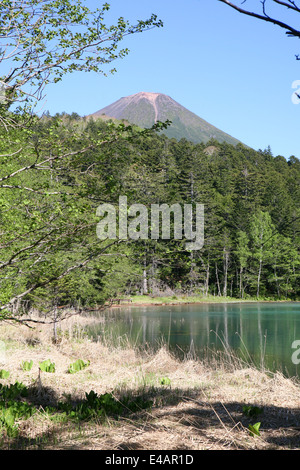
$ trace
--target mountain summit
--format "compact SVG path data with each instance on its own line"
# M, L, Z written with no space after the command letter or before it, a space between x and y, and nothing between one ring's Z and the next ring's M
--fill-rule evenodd
M156 122L169 120L173 122L167 129L162 132L171 138L179 139L184 138L195 143L203 142L205 143L212 138L222 142L226 142L235 145L240 142L238 140L215 127L184 107L170 97L164 94L151 92L140 92L129 96L124 97L92 114L91 116L95 118L104 117L103 115L120 120L124 119L130 123L145 128L151 127Z

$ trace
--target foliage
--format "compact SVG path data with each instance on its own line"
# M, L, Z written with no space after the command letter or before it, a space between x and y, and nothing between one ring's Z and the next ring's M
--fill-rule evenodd
M21 419L27 419L35 413L36 408L32 405L23 400L28 396L28 390L26 386L16 381L14 384L6 385L0 385L0 426L6 429L7 435L12 437L16 435L18 431L18 425L17 421Z
M68 367L68 372L72 374L80 371L84 369L89 366L90 362L90 361L85 362L81 359L79 359L74 362L75 363L70 364L69 369Z
M15 382L15 383L8 385L4 385L0 384L0 396L5 400L13 400L19 397L22 398L27 397L28 393L28 391L27 387L23 384L19 382Z
M6 260L0 268L2 275L2 314L8 318L7 303L27 309L34 307L46 311L56 306L84 308L100 305L111 299L135 294L170 295L219 295L246 298L253 297L289 298L296 299L299 295L299 183L299 161L293 158L278 165L277 157L243 147L212 141L216 150L212 155L206 153L204 144L193 144L184 140L177 142L150 132L147 136L132 129L130 142L127 137L114 139L116 128L100 121L65 120L59 124L56 118L47 117L39 126L39 143L35 144L42 155L44 145L50 148L63 140L64 151L75 149L80 144L73 137L75 128L81 123L80 145L87 150L87 142L102 142L103 135L108 136L105 142L74 156L65 164L52 162L52 171L36 172L36 168L14 176L16 186L31 187L34 191L21 190L3 193L2 202L7 209L1 220L3 232L2 259ZM128 205L139 202L150 208L151 203L190 203L193 194L193 204L205 203L205 241L202 249L191 254L185 250L184 240L98 240L96 234L96 207L105 200L118 207L118 197L127 193Z
M248 405L244 405L243 408L243 414L248 417L251 418L255 418L259 415L263 413L263 408L256 406ZM261 424L261 422L258 422L254 424L249 424L248 427L250 434L252 437L256 436L260 436L260 432L259 431Z
M160 378L159 382L161 385L165 385L170 386L171 384L171 380L167 377L163 377L161 378Z
M119 48L120 42L128 35L139 33L148 29L162 26L162 22L154 15L144 21L140 20L135 25L131 25L123 17L119 17L115 25L105 25L104 18L111 6L107 3L93 12L80 0L75 3L68 0L33 0L27 3L22 1L0 0L0 61L3 72L2 80L7 106L14 102L28 103L28 101L40 100L43 96L44 89L47 84L59 82L64 75L80 71L101 73L106 74L105 67L117 58L122 58L128 54L128 48ZM108 72L113 73L115 68Z
M3 369L1 369L0 372L0 377L1 379L5 379L9 378L10 374L10 372Z
M90 301L90 295L85 296L90 279L86 280L85 289L76 295L78 284L72 280L64 281L74 271L83 268L107 249L107 243L100 244L93 232L97 196L94 192L102 187L88 185L95 175L84 166L89 151L123 138L130 139L132 129L123 125L109 125L94 138L83 133L84 127L76 114L72 114L72 126L69 119L48 119L46 114L41 120L34 112L34 105L44 97L45 87L50 83L57 83L66 74L82 71L106 73L105 68L115 59L124 57L129 49L119 47L125 36L142 32L163 25L154 14L148 20L138 20L134 26L121 16L114 25L105 25L104 18L110 7L107 3L93 12L80 0L76 2L57 0L35 0L27 4L22 1L1 0L0 5L0 58L2 74L0 85L0 220L1 224L0 301L1 318L20 320L19 314L31 307L33 300L39 302L46 286L50 286L50 294L44 299L48 306L60 302L77 304Z
M107 416L111 416L117 419L120 416L125 414L139 411L151 407L153 403L151 400L146 400L141 397L125 397L120 400L114 397L113 393L107 393L99 395L92 390L85 394L85 399L74 405L70 400L65 402L59 402L56 409L54 408L48 408L48 411L54 413L58 411L64 412L69 419L76 420L91 420L95 419L105 421Z
M246 405L244 406L243 407L243 414L244 414L249 417L255 417L263 412L263 409L259 407L256 406Z
M36 409L35 407L25 402L8 401L7 403L0 402L0 422L2 426L6 428L7 435L11 437L16 436L18 431L18 424L15 422L21 420L19 419L25 420L32 416L35 413Z
M260 422L256 422L258 423L253 424L255 425L249 424L248 428L250 432L250 434L253 438L256 434L256 436L260 436L260 432L259 431L261 424Z
M123 123L82 118L75 114L38 117L25 111L11 111L4 104L0 110L0 221L1 225L0 268L0 319L23 321L27 312L34 307L44 312L63 311L57 307L81 309L96 308L114 299L139 294L158 296L190 295L295 299L299 298L299 269L300 265L299 240L300 163L296 157L273 156L270 149L256 151L240 144L232 145L212 139L207 143L194 144L184 139L177 141L156 132L165 128L161 122L152 130L144 130ZM23 2L12 2L1 1L2 17L15 22L0 21L8 52L17 40L11 75L6 77L6 87L16 87L7 98L8 104L26 99L27 87L32 84L33 99L37 99L48 82L60 80L64 74L74 71L98 69L117 56L116 49L124 36L162 25L154 16L132 28L123 18L113 27L104 26L103 20L108 4L94 16L79 2L72 6L70 2L36 0L25 8ZM142 239L137 229L137 239L99 239L96 234L97 208L102 202L117 206L121 195L127 195L128 207L138 202L150 210L152 204L204 204L205 232L204 247L200 250L186 251L185 239L150 239ZM26 32L22 43L14 34L24 27ZM96 47L97 55L89 57L91 47ZM80 23L82 31L74 33ZM0 59L5 64L4 51ZM173 231L174 220L169 224ZM33 59L28 63L28 53Z
M140 396L126 396L119 400L111 393L107 393L99 395L92 390L85 394L85 398L78 402L74 402L70 396L68 400L58 402L53 405L45 406L41 409L41 413L45 413L52 418L58 417L64 415L66 419L78 421L95 419L105 421L107 416L111 416L117 418L122 415L139 411L150 408L153 404L151 400L147 400ZM5 429L8 436L15 437L18 433L18 425L21 420L25 420L31 417L39 409L37 405L30 404L30 399L32 391L30 388L18 382L8 385L0 385L0 428Z
M51 362L51 360L49 359L47 360L45 360L39 363L39 367L41 371L50 373L54 373L55 371L55 363Z
M31 370L33 365L33 361L31 360L29 361L23 361L21 365L22 370L25 371L29 371Z

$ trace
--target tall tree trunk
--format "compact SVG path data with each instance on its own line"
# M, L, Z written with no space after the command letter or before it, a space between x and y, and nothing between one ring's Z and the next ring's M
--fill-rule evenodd
M274 270L274 275L276 284L277 294L279 298L280 296L280 288L278 280L276 265L275 263Z
M206 274L205 289L205 296L207 296L208 295L209 283L210 270L209 259L208 261L206 270Z
M191 265L190 272L190 285L191 293L193 293L194 285L194 255L193 251L191 251L190 256L190 261ZM191 185L190 188L190 192L191 204L193 204L194 200L194 176L192 172L190 174L190 181ZM192 234L193 224L193 213L191 210L191 218L190 220L191 232Z
M262 268L262 259L260 259L259 262L259 269L258 273L257 286L257 298L259 297L260 285L261 274Z
M217 263L215 263L216 276L218 291L218 296L221 296L221 292L219 280L218 274L218 270Z
M54 329L53 333L54 335L53 339L55 344L57 343L57 302L55 302L54 311Z
M143 294L146 295L148 294L148 287L147 276L147 272L145 268L143 271Z
M143 295L147 295L149 292L148 280L147 275L147 262L148 248L145 241L144 242L144 250L143 269L142 288L142 293Z
M243 298L243 278L242 280L243 272L243 267L241 266L240 265L239 281L239 292L240 298Z
M226 247L224 247L223 252L224 252L223 257L223 265L224 277L223 296L227 297L227 289L228 273L228 269L229 253L226 249Z

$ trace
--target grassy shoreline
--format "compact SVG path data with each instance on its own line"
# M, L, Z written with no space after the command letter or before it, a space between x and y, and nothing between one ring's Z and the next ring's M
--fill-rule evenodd
M292 300L287 299L281 300L269 298L261 298L257 299L255 298L243 299L230 297L216 296L196 296L198 295L188 296L186 295L153 297L148 295L133 295L135 296L124 297L124 299L120 299L120 303L113 303L113 307L124 306L124 305L135 306L153 306L170 305L193 304L220 303L247 303L270 302L292 302Z
M280 373L272 374L241 362L232 355L225 354L207 362L194 359L176 360L163 345L157 353L146 350L138 351L126 344L117 348L108 343L93 342L84 335L83 327L93 320L88 317L73 317L59 324L59 343L52 343L53 325L40 325L32 329L0 323L0 338L6 345L6 361L0 367L10 372L9 378L0 380L2 386L10 386L17 382L24 384L31 393L25 400L36 407L37 411L27 419L19 419L17 435L11 438L0 426L0 449L35 449L50 450L54 449L145 450L239 450L300 449L300 438L299 381L293 378L285 378ZM49 402L52 406L71 399L73 403L83 405L85 394L91 392L112 399L121 406L121 411L116 414L108 411L103 421L103 415L89 419L82 415L72 418L61 411L50 413L47 409ZM68 373L68 366L77 359L90 360L89 366L75 374ZM39 362L49 359L55 363L55 373L39 372ZM261 421L260 436L252 436L249 431L249 425L254 424ZM261 415L252 417L244 412L245 407L249 410L257 408L263 411ZM29 371L22 370L21 362L33 360L33 368ZM129 412L128 400L138 405L133 412Z

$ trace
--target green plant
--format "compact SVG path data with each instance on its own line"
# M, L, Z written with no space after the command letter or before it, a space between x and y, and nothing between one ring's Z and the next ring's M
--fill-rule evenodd
M74 362L75 363L70 364L68 371L70 373L74 373L78 372L82 370L88 366L89 366L90 362L90 361L85 362L81 359L79 359Z
M13 383L15 384L5 385L1 385L0 383L0 399L2 396L3 400L12 400L17 398L18 397L24 398L28 395L28 391L27 387L23 384L18 382Z
M260 434L259 429L261 424L262 423L258 422L253 425L249 424L248 428L250 432L250 434L253 438L255 435L260 436Z
M22 400L22 399L28 395L28 390L26 386L21 383L17 382L8 386L0 386L0 423L1 427L5 429L8 436L13 437L17 436L18 430L18 424L15 422L21 419L27 419L35 413L36 409L33 405L29 404Z
M22 370L25 371L29 371L31 370L33 365L33 361L31 360L29 361L23 361L21 365Z
M44 361L39 363L39 367L41 371L45 372L54 373L55 371L55 363L52 363L50 359Z
M0 402L0 423L6 430L8 436L12 437L16 435L18 431L18 424L15 422L21 419L27 419L35 413L36 409L34 406L24 402L12 401L6 402Z
M171 380L167 377L164 377L160 378L160 385L166 385L170 386L171 384Z
M117 418L125 413L132 412L136 412L151 407L153 402L149 400L146 400L142 397L124 397L121 401L115 398L112 393L107 393L99 395L92 390L90 392L85 394L85 399L81 402L75 405L69 400L66 402L62 402L58 403L57 410L65 413L67 417L76 420L90 420L95 418L105 420L108 415L113 416ZM48 408L48 411L55 413L56 410Z
M1 369L0 372L0 379L5 379L9 378L10 374L10 372L3 369Z
M243 414L249 417L255 417L262 413L263 411L263 409L256 406L246 405L243 408Z

